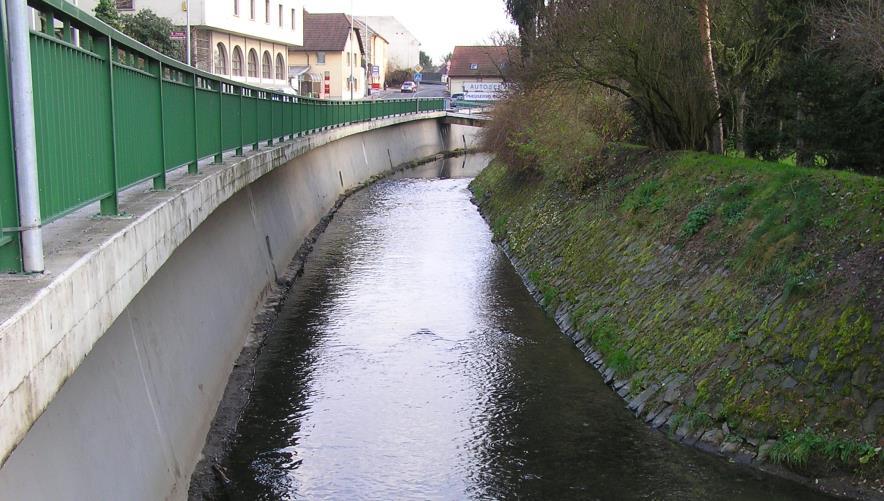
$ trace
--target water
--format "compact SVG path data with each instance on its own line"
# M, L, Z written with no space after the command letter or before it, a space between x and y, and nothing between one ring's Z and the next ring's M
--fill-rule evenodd
M503 254L492 244L490 231L469 199L468 178L482 168L482 157L433 164L379 183L349 198L322 236L259 359L255 391L238 429L234 447L226 463L236 499L703 499L822 499L805 489L679 445L638 422L533 301Z

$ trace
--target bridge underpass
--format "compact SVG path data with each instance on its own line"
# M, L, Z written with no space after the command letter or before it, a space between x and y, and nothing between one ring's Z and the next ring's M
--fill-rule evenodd
M233 362L246 339L255 310L280 270L284 269L309 232L345 192L397 166L471 144L475 128L444 124L443 100L393 100L380 103L316 101L278 94L194 71L112 31L61 0L35 1L41 23L28 34L33 70L36 151L34 165L23 165L9 154L0 164L5 189L0 190L2 268L16 273L0 277L0 499L131 499L184 498L188 481ZM25 231L39 231L44 248L44 274L23 274L19 203L23 194L6 189L28 167L38 173L41 217ZM63 86L44 85L63 67L76 68ZM0 92L8 93L19 81L4 73Z

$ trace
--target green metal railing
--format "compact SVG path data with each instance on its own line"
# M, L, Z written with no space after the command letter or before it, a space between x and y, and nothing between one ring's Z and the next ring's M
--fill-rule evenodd
M244 148L254 148L333 127L397 115L444 110L444 99L369 101L334 101L303 98L263 89L202 72L165 56L112 29L63 0L29 0L29 4L38 14L38 29L30 31L41 217L44 224L98 200L103 215L119 214L118 194L126 188L152 178L155 189L165 189L167 171L187 165L191 173L196 173L199 160L209 157L220 163L223 152L233 150L241 156ZM15 182L6 52L0 39L0 163L0 271L16 271L20 269Z
M21 264L19 234L15 229L19 226L18 210L14 163L14 154L12 140L12 124L9 101L8 68L6 61L6 36L0 36L0 56L3 64L0 64L0 270L7 271L19 271ZM0 18L0 23L5 27L5 19ZM5 13L5 7L0 12Z

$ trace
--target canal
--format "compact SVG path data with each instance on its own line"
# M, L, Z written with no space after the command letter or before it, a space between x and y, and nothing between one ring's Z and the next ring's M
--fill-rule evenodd
M469 178L481 169L484 158L475 156L425 166L365 188L347 200L317 243L257 362L255 388L234 436L232 449L224 463L233 499L542 499L801 500L824 499L807 489L677 444L635 419L549 318L537 307L502 252L491 241L491 232L470 201Z

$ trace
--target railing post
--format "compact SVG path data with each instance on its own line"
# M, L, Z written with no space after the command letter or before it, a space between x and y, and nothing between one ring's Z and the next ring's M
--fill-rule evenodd
M111 216L118 214L118 194L117 190L118 184L118 161L115 104L114 82L113 73L114 71L113 42L110 36L106 36L101 39L107 43L99 42L100 50L104 49L108 71L109 106L110 112L111 138L112 178L112 193L108 196L100 200L100 215Z
M296 115L297 108L295 104L295 98L290 96L285 99L288 99L288 105L289 113L291 118L289 140L294 140L296 133L297 126L296 125L297 122Z
M160 106L160 110L161 142L160 146L161 152L161 163L160 168L161 172L153 178L153 189L157 191L162 191L167 188L166 181L166 145L164 103L163 84L163 75L164 75L162 62L158 62L151 66L156 69L156 73L158 80L158 86Z
M218 91L219 99L218 97L219 107L219 151L214 157L214 163L219 164L223 163L224 139L223 104L223 90L224 84L218 80Z
M22 229L21 234L22 258L23 270L27 273L42 273L44 269L44 259L40 211L34 110L28 10L26 2L13 0L6 3L10 67L11 98L13 121L15 160L17 179L19 206L19 223Z
M255 92L250 92L250 97L253 97L253 101L255 110L255 141L252 146L252 151L257 151L259 148L260 139L259 135L259 125L260 121L259 116L259 95ZM251 96L252 93L255 96Z
M273 137L273 129L274 121L273 119L275 106L274 105L275 101L273 99L273 95L269 93L270 99L270 132L269 137L267 142L267 146L271 146L274 144Z
M193 162L188 164L188 173L194 175L199 173L198 165L199 157L199 146L198 123L199 119L197 105L197 77L194 73L190 73L192 92L192 98L194 122L194 127L193 131L194 135L194 158Z
M238 156L243 156L244 133L243 131L244 125L243 102L243 88L239 86L238 90L239 100L239 115L240 119L239 124L240 138L239 143L239 147L236 148L235 155Z

